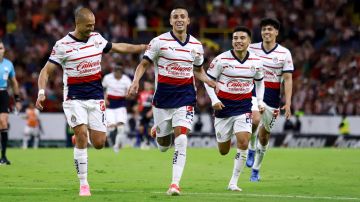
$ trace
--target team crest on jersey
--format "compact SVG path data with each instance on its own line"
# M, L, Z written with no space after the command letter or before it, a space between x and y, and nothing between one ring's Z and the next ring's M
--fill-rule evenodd
M250 68L251 72L255 72L256 70L255 66L251 66Z
M273 60L274 63L278 63L278 61L279 61L277 57L274 57Z
M192 57L196 57L197 53L195 49L192 49L190 53Z
M99 44L96 40L95 43L96 44L94 44L96 48L99 48Z
M73 114L71 117L71 121L74 123L75 123L77 119L76 118Z

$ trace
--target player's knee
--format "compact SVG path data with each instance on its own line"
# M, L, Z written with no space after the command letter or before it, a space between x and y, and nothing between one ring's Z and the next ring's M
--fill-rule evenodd
M156 139L158 144L162 146L170 146L171 144L171 137L169 134L168 136L162 137L157 137Z
M162 146L158 144L158 148L161 152L165 152L171 147L169 146Z
M99 137L93 140L92 139L92 143L95 149L102 149L105 145L106 140L106 136L104 137Z
M260 117L256 116L255 115L252 119L252 124L254 128L257 128L260 122Z

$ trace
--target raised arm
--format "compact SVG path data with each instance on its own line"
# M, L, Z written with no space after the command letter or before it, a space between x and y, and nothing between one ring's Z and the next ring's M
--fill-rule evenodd
M146 70L150 65L151 64L149 60L145 59L142 59L142 60L138 66L137 67L134 76L134 78L130 87L129 88L128 92L128 96L133 96L137 95L139 87L139 82Z
M143 44L136 45L132 44L124 43L112 43L112 45L111 52L124 53L139 53L143 52L147 49L147 45Z
M46 98L45 93L45 89L48 81L49 75L51 75L57 67L57 65L48 61L45 65L43 69L41 71L38 80L38 90L39 88L38 97L36 103L36 107L41 110L43 109L43 103Z

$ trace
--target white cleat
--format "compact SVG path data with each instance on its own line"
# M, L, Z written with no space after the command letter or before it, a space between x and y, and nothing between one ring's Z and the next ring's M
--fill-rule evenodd
M240 192L243 190L236 185L232 184L230 184L227 189L231 191L235 191Z

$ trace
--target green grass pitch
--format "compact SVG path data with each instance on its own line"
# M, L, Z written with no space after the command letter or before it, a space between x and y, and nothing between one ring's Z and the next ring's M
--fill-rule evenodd
M261 172L262 181L258 183L249 182L250 169L246 168L239 181L239 185L244 191L238 193L227 191L226 187L231 175L233 165L234 149L226 156L221 156L216 148L208 149L189 148L187 154L187 161L181 183L182 196L170 197L165 194L171 179L171 166L173 149L163 154L156 149L144 150L125 148L117 155L110 149L96 150L92 148L89 151L89 170L88 179L91 186L92 196L88 198L79 198L78 193L79 186L73 163L73 149L42 149L34 150L8 149L8 157L13 164L9 166L0 166L0 202L17 201L139 201L222 201L353 201L360 201L360 149L337 149L333 148L321 149L285 149L271 148L266 155Z

